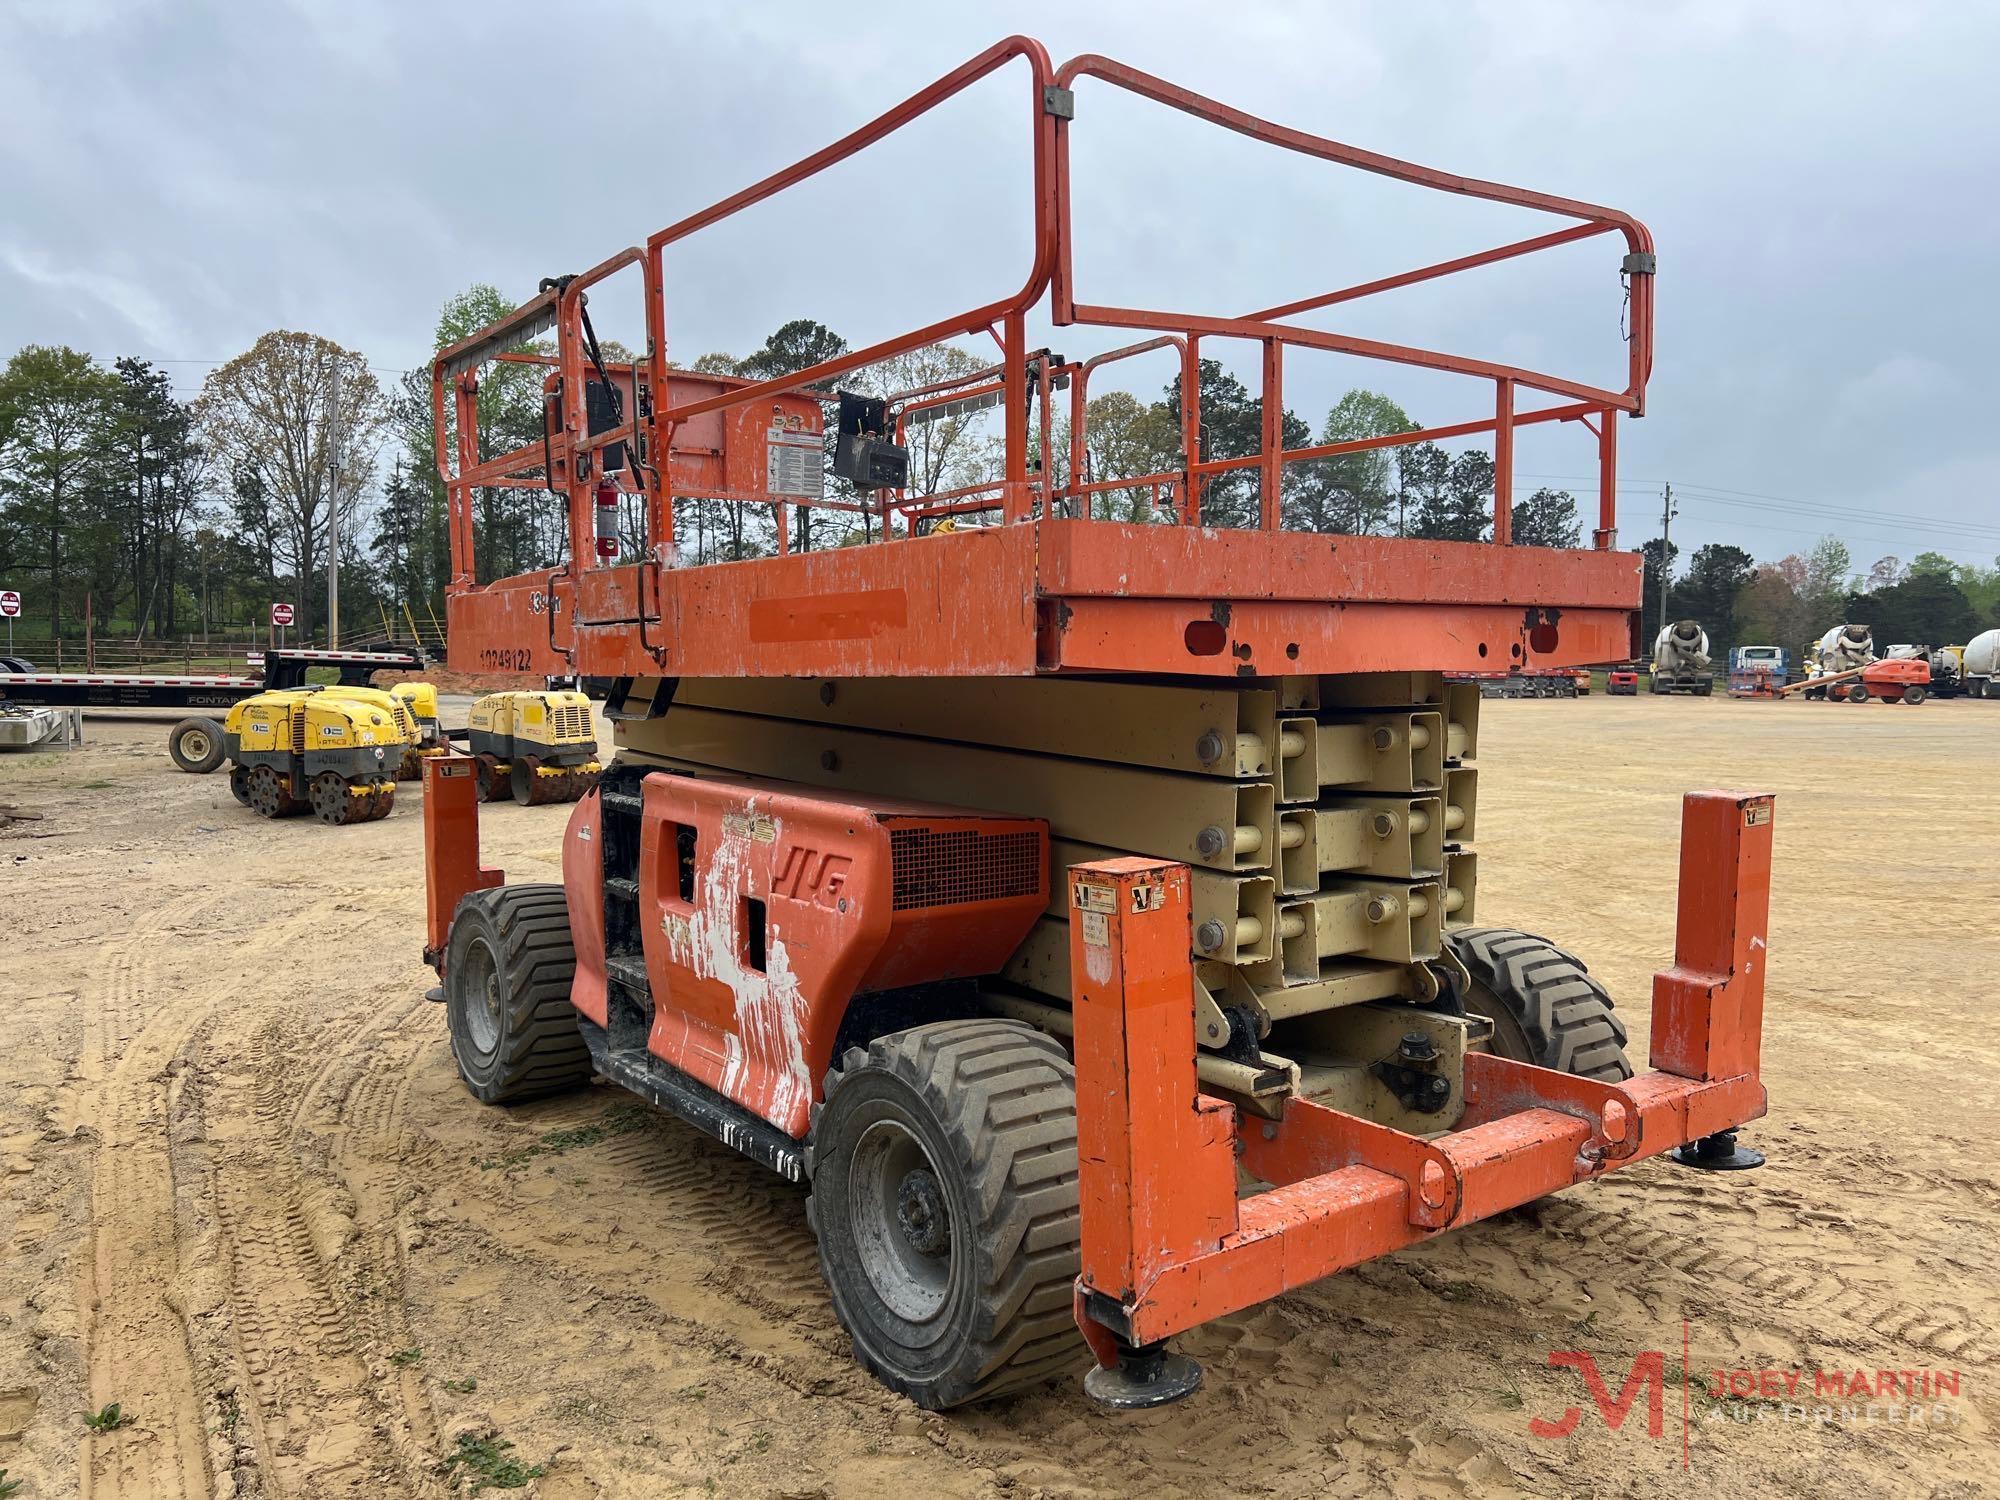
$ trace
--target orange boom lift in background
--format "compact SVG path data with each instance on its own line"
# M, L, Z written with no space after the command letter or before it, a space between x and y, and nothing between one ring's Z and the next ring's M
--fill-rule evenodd
M1056 1375L1091 1351L1091 1394L1120 1407L1174 1400L1200 1379L1171 1336L1333 1272L1672 1148L1691 1166L1754 1165L1733 1130L1766 1111L1758 1074L1773 803L1767 795L1704 791L1685 800L1675 962L1655 979L1649 1072L1634 1078L1608 998L1571 955L1534 936L1474 923L1478 688L1445 675L1571 668L1632 657L1640 562L1614 547L1618 420L1641 414L1652 357L1654 248L1644 225L1616 210L1422 168L1270 123L1097 55L1054 67L1036 41L1003 41L837 143L543 292L437 358L432 391L451 528L450 661L454 669L605 676L619 754L570 817L560 886L511 886L479 862L473 768L460 756L425 763L430 960L440 968L459 1070L482 1100L524 1099L606 1075L802 1182L832 1297L863 1364L925 1405L944 1407ZM1033 255L1019 287L955 316L772 380L698 374L669 366L667 248L864 150L1000 68L1024 73ZM1088 301L1073 275L1070 146L1084 85L1128 92L1313 161L1551 215L1557 226L1532 238L1230 318ZM1624 387L1305 327L1296 316L1600 236L1616 236L1628 309ZM1496 449L1492 545L1284 531L1279 494L1288 464L1483 433ZM1301 347L1463 375L1486 393L1482 415L1422 432L1283 448L1285 354ZM1087 390L1105 363L1159 350L1179 358L1183 452L1176 467L1135 479L1092 478L1086 459ZM1510 545L1514 433L1545 422L1576 423L1596 440L1602 482L1590 549ZM479 581L472 496L490 485L547 489L567 513L568 559L529 574ZM996 404L1005 461L989 481L939 494L912 490L902 438L914 422ZM1202 454L1200 351L1227 339L1261 354L1263 449L1244 459ZM517 452L480 458L477 383L494 361L544 367L545 435ZM964 335L993 338L991 368L880 400L833 393L843 375ZM770 517L775 554L705 565L677 550L676 502L741 507ZM590 290L625 272L643 289L648 348L631 364L604 361L587 311ZM1054 326L1129 329L1139 340L1080 361L1026 346L1027 316L1043 307ZM1204 490L1236 469L1257 477L1255 528L1204 525ZM847 545L811 547L792 519L822 510L844 518ZM1099 515L1113 492L1153 516L1136 524ZM827 436L845 492L822 485ZM1070 452L1053 450L1065 390Z

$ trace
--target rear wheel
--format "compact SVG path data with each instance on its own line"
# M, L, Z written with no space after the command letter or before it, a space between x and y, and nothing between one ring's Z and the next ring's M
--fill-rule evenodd
M1847 688L1847 701L1854 703L1863 703L1868 701L1870 694L1869 689L1861 683L1856 683Z
M592 1076L592 1063L569 998L574 970L574 955L563 888L557 884L506 885L467 896L457 909L448 939L444 983L448 1024L454 1056L467 1089L484 1103L505 1103L536 1098L582 1086Z
M808 1209L836 1313L851 1336L858 1361L884 1383L928 1409L941 1409L1040 1382L1078 1366L1085 1350L1073 1322L1073 1284L1079 1269L1080 1224L1073 1068L1059 1042L1024 1025L998 1020L936 1022L876 1039L866 1050L850 1049L828 1078L825 1102L815 1113L809 1158L812 1186Z
M1627 1034L1605 990L1588 973L1581 961L1540 937L1512 929L1472 927L1454 930L1449 937L1472 977L1467 1009L1495 1023L1490 1049L1502 1057L1605 1082L1619 1082L1634 1075L1623 1049Z
M249 771L247 779L248 805L261 816L273 819L288 816L298 810L298 803L291 797L288 779L270 765L258 765Z
M196 716L181 720L170 732L168 747L170 756L181 770L195 774L206 774L216 769L223 761L225 754L225 737L221 726L209 718Z

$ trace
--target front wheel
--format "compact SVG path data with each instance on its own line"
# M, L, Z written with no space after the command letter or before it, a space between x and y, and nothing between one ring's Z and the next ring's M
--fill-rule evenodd
M1448 937L1473 979L1466 1007L1495 1023L1490 1050L1501 1057L1612 1084L1633 1077L1633 1070L1623 1050L1628 1034L1605 989L1590 976L1581 961L1542 938L1514 929L1469 927L1455 930Z
M592 1075L591 1059L569 998L575 962L563 887L551 884L503 886L469 895L460 903L450 929L444 975L447 1019L454 1056L466 1088L482 1102L500 1104L536 1098L582 1086Z
M1043 1381L1078 1366L1085 1349L1073 1322L1073 1287L1081 1261L1074 1072L1059 1042L1020 1023L997 1020L937 1022L876 1039L865 1051L851 1048L830 1075L811 1133L809 1214L836 1313L852 1338L857 1360L880 1380L927 1409L938 1410Z
M1927 691L1923 686L1914 684L1905 688L1902 697L1902 702L1907 705L1914 706L1923 703L1928 695Z

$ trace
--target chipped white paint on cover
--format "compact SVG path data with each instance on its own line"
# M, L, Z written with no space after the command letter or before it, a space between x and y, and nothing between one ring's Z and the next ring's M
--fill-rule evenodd
M736 1034L723 1036L725 1054L721 1093L789 1129L792 1114L810 1102L810 1082L801 1026L805 1003L785 945L767 909L766 970L759 974L743 961L737 919L739 904L748 891L745 871L758 846L767 851L775 844L750 837L760 811L753 799L748 819L722 818L720 837L695 893L694 914L688 923L670 922L665 929L671 959L701 979L720 981L734 997ZM751 1066L754 1059L770 1070L761 1084Z

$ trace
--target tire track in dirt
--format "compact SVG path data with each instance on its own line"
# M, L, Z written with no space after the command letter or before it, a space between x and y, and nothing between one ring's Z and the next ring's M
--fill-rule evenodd
M86 1438L78 1461L83 1495L144 1500L211 1494L206 1438L186 1326L174 1298L182 1263L168 1122L171 1084L167 1071L214 1008L198 1004L157 1010L151 1003L159 984L160 940L171 922L197 922L221 901L196 897L189 903L164 900L138 915L122 933L108 941L83 1001L83 1048L78 1067L92 1100L86 1117L100 1139L92 1169L90 1241L79 1266L92 1407L119 1406L130 1423Z
M1806 1313L1821 1341L1874 1355L1887 1351L1903 1362L1918 1353L1958 1366L1992 1367L2000 1347L1993 1329L1978 1310L1962 1302L1912 1301L1902 1289L1910 1276L1860 1274L1829 1249L1830 1224L1799 1222L1788 1201L1750 1198L1743 1206L1757 1224L1757 1254L1742 1253L1740 1239L1726 1236L1690 1237L1674 1219L1646 1213L1647 1201L1679 1199L1687 1190L1637 1173L1621 1183L1621 1193L1638 1203L1560 1196L1540 1209L1543 1225L1574 1241L1564 1250L1580 1262L1607 1257L1697 1286L1702 1297L1726 1307L1728 1320L1792 1335ZM1887 1269L1881 1243L1872 1235L1865 1244L1856 1236L1853 1252L1878 1271ZM1898 1250L1888 1258L1914 1272L1921 1268L1917 1259ZM1712 1200L1697 1206L1711 1216L1723 1208ZM1741 1190L1745 1196L1769 1192L1752 1184ZM1939 1275L1931 1279L1943 1284L1956 1279Z
M435 1423L419 1382L387 1361L402 1333L399 1269L379 1263L376 1237L356 1228L356 1206L332 1158L345 1098L372 1056L376 1037L396 1019L372 995L327 1021L307 1024L287 1009L247 1016L246 1068L218 1079L210 1098L211 1118L237 1120L229 1168L215 1184L216 1213L228 1245L232 1326L252 1400L246 1416L265 1484L283 1494L374 1496L442 1493L431 1468L436 1460Z

